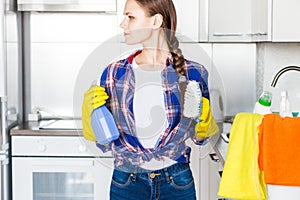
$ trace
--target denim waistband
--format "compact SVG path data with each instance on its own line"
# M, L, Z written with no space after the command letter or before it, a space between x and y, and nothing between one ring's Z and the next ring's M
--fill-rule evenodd
M180 170L183 168L190 165L187 163L182 162L178 162L174 164L165 168L160 169L156 170L151 170L142 168L136 165L132 165L131 163L126 163L120 166L115 166L115 169L126 172L131 173L144 173L155 172L159 172L159 171L167 169L168 170L172 170L176 171L177 169Z
M122 171L125 173L131 173L131 176L135 177L138 176L138 177L146 180L150 178L153 179L169 179L170 176L175 175L181 172L190 168L189 163L185 163L179 162L177 163L172 165L168 167L157 170L153 170L153 171L144 169L139 167L134 167L134 170L132 171L128 171L128 166L124 166L124 165L114 168L117 170Z

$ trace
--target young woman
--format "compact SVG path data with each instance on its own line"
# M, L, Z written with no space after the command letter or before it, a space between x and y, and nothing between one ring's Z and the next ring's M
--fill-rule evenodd
M191 200L196 198L194 182L189 163L191 149L185 144L185 140L192 137L196 144L205 144L206 138L195 135L195 124L197 132L206 131L202 114L199 118L203 121L197 123L196 119L182 118L183 89L182 84L191 80L197 81L201 90L203 99L207 102L209 98L208 83L208 73L202 65L185 59L179 47L179 42L175 35L176 27L176 12L172 0L127 0L124 11L124 19L120 25L124 31L125 43L130 44L141 44L142 48L126 58L111 64L102 73L100 86L95 86L89 89L85 94L82 111L83 129L84 137L89 140L96 141L93 131L90 124L92 111L104 103L113 115L121 136L116 140L104 145L97 144L102 151L112 151L115 159L115 164L110 191L110 200L178 199Z

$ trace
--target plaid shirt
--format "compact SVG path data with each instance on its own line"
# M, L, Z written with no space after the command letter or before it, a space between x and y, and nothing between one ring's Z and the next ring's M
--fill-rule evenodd
M137 166L146 161L150 161L152 158L159 159L165 156L179 162L189 162L191 148L185 145L185 140L194 135L194 128L196 121L192 119L181 117L180 96L180 92L177 73L172 66L172 56L170 55L166 62L166 66L162 71L162 84L164 93L165 105L165 110L169 126L167 128L160 137L154 148L144 148L141 144L136 136L135 123L133 109L133 100L135 89L135 80L133 70L131 64L134 57L142 51L138 51L127 58L111 64L103 71L100 82L100 85L105 88L109 98L106 103L106 105L113 115L120 133L120 137L113 142L106 145L101 145L97 143L97 146L104 152L112 150L114 155L116 166L120 166L126 163ZM185 60L185 66L186 76L188 80L194 80L199 82L203 97L209 98L208 83L208 71L201 65L191 61Z

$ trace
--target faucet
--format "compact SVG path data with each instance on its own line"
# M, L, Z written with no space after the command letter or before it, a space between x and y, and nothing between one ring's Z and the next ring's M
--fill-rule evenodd
M280 76L284 73L288 71L289 71L293 70L298 71L300 72L300 67L296 66L289 66L285 67L278 71L273 79L272 83L271 84L272 87L276 87L275 86Z

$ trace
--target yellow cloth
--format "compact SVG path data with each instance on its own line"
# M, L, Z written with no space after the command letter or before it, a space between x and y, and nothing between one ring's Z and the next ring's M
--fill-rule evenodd
M264 182L263 175L259 169L258 163L259 147L258 141L259 127L262 120L262 115L249 113L238 113L235 118L230 133L230 137L227 155L225 164L219 188L218 195L227 198L245 200L261 200L266 199L266 187Z

